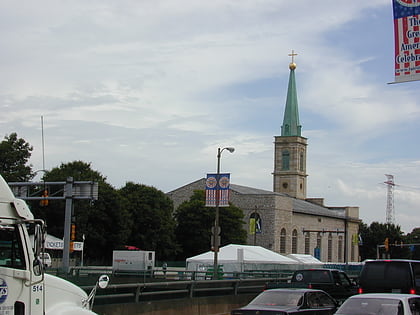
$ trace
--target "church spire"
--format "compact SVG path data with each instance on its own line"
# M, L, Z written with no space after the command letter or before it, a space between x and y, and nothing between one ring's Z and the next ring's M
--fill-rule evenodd
M291 54L288 55L292 57L292 61L289 65L290 72L289 79L287 96L285 110L284 115L283 124L281 128L281 136L301 136L301 126L299 122L298 103L297 98L297 94L295 78L295 73L296 65L294 62L294 58L297 54L296 55L293 50Z

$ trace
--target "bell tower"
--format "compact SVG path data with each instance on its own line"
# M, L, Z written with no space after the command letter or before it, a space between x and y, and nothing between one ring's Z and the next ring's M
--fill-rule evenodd
M296 65L293 58L297 55L292 49L291 57L292 61L289 65L290 72L289 77L287 96L284 114L283 124L281 127L281 136L275 136L274 147L274 161L273 184L273 191L286 194L299 199L306 199L307 190L306 157L307 147L307 139L301 136L301 126L299 120L298 106L295 73Z

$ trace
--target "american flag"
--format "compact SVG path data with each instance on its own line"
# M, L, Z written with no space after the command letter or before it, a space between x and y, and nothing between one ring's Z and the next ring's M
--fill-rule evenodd
M420 0L393 0L394 22L395 50L395 81L400 82L420 80Z

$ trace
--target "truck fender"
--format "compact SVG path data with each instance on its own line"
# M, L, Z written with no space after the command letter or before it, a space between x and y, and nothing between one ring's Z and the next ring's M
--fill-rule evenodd
M97 314L87 309L82 308L81 306L73 305L66 305L60 304L48 310L47 310L45 314L48 315L97 315Z

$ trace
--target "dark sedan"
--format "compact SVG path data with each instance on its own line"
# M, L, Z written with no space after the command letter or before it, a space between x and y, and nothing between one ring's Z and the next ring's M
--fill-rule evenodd
M262 292L247 305L241 308L235 309L231 311L231 315L255 315L274 314L278 315L297 314L318 315L327 314L334 314L338 306L337 302L328 294L322 290L306 289L271 289Z

